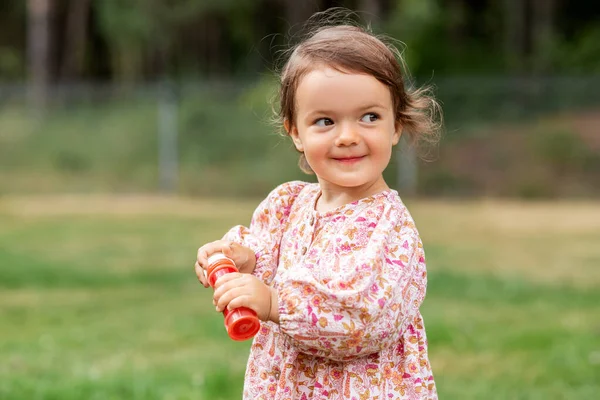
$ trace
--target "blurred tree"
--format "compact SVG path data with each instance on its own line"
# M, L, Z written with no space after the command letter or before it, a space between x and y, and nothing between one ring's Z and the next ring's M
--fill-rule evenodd
M108 45L113 76L116 80L123 83L136 81L140 78L145 47L152 30L152 20L148 12L150 3L139 0L126 1L112 0L95 1L96 15L104 37Z
M81 78L83 74L85 65L85 57L88 38L88 25L90 9L90 0L80 0L67 3L68 8L65 28L63 34L63 41L64 55L60 69L59 75L62 80L69 80Z
M293 34L297 32L301 28L303 24L312 14L320 9L320 5L318 0L308 0L304 1L292 0L282 0L285 8L285 17L288 28L288 33Z
M396 3L384 24L383 30L391 36L399 39L405 44L408 51L403 54L412 71L420 74L422 70L434 68L438 69L439 61L446 58L446 52L439 44L443 41L438 35L442 12L436 0L403 0Z
M31 95L32 104L38 112L42 112L45 108L47 96L47 92L50 79L50 36L51 32L50 25L50 18L54 4L52 0L28 0L27 4L28 12L28 47L29 71Z
M555 11L558 4L559 0L532 0L533 11L532 14L532 49L532 67L533 71L540 73L547 72L550 67L551 57L553 50L556 45L555 30Z
M504 43L505 56L510 69L520 72L528 71L538 73L547 72L550 67L552 53L556 46L555 29L555 13L559 0L504 0L505 39Z
M504 54L509 68L514 71L521 71L525 69L526 33L526 2L522 0L503 0L504 6L503 14L504 16Z
M126 82L155 80L167 74L183 78L217 76L251 75L271 65L274 47L284 43L283 38L295 33L313 12L335 6L344 6L370 16L375 28L407 43L407 61L417 76L468 74L584 72L598 70L597 41L599 34L600 2L569 2L558 0L349 0L106 0L6 0L0 3L0 71L4 77L16 75L37 82L38 93L43 93L43 86L55 80L99 79Z
M27 35L22 34L26 31L27 21L27 2L14 0L0 2L0 80L14 81L23 78L24 72L27 68L27 43L26 39Z

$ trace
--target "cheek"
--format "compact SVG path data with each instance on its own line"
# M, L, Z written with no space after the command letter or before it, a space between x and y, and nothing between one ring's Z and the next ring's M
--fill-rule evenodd
M390 160L392 155L392 149L391 142L389 145L381 148L380 152L380 156L381 162L385 163L385 164L389 163Z
M327 143L324 136L320 135L306 135L303 140L304 147L307 153L317 154L321 154L326 153L327 149Z
M383 140L379 141L375 147L371 147L372 151L376 154L377 165L383 166L389 164L393 153L393 149L392 140Z
M394 142L393 144L394 139L392 135L388 136L387 135L383 137L381 136L376 140L371 140L368 144L370 148L375 150L379 154L383 156L387 154L391 154L393 150Z

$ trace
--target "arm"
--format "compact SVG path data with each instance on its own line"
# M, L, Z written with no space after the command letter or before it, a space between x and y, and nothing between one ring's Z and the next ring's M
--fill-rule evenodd
M270 319L279 323L283 332L290 336L298 349L306 353L339 361L345 361L380 351L384 348L397 345L403 332L416 314L425 294L426 282L425 264L421 241L411 222L391 227L384 223L373 232L369 246L347 261L353 263L354 273L340 285L324 284L315 280L308 270L304 269L292 280L285 282L274 295L278 304L277 314L271 314Z
M279 253L279 248L284 226L294 201L297 196L304 187L306 183L294 181L283 184L274 189L257 208L254 213L249 228L239 225L232 228L226 233L223 239L232 241L247 247L254 252L256 261L251 273L269 285L275 275Z

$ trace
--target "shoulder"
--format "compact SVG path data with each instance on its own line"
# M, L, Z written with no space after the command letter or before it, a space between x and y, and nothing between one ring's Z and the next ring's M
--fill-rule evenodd
M282 184L273 189L266 198L266 201L272 206L288 206L295 202L296 199L304 192L310 191L315 184L301 181L291 181Z
M388 223L389 240L393 241L410 242L416 244L420 242L419 233L414 220L410 212L396 191L390 190L383 199L383 209L384 211L382 216Z
M255 212L276 215L280 220L282 216L287 216L291 207L301 195L302 193L310 190L314 184L300 181L291 181L282 184L274 188L263 201Z
M268 197L273 199L281 197L297 197L300 193L304 189L312 185L311 183L300 181L291 181L282 184L273 189L270 193Z

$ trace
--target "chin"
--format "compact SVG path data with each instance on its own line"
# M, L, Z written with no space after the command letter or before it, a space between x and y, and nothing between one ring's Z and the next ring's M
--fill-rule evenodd
M329 181L337 186L349 188L354 188L362 186L368 183L368 181L367 180L345 179L333 179Z
M365 174L365 171L353 171L355 172L346 171L338 173L332 173L332 171L328 171L328 173L322 174L318 171L313 170L316 175L331 184L338 186L338 187L353 188L361 187L377 180L377 176L374 177L369 174Z

